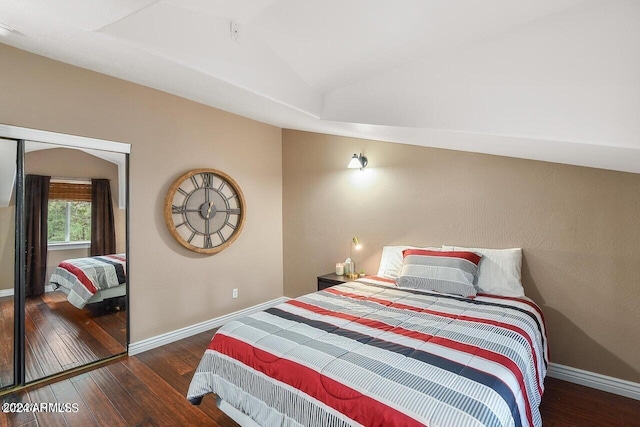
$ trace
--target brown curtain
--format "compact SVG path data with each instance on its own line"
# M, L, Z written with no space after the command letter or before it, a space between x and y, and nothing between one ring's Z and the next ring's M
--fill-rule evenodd
M48 218L48 203L50 176L27 175L25 185L26 248L26 263L25 292L25 296L37 296L43 294L44 290L46 277Z
M116 253L115 243L116 243L113 207L110 184L109 179L92 179L91 190L92 188L91 209L91 256L96 256Z

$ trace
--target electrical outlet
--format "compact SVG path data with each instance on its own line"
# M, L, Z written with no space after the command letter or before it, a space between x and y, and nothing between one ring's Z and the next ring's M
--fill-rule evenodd
M236 288L235 287L232 291L232 297L233 299L238 298L238 289Z

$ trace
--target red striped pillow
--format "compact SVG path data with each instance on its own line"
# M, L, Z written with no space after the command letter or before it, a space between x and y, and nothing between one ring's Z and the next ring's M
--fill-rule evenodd
M478 265L482 257L474 252L452 251L448 252L413 249L403 250L403 265L397 281L397 286L434 291L468 297L476 295L476 290L473 284L478 271Z

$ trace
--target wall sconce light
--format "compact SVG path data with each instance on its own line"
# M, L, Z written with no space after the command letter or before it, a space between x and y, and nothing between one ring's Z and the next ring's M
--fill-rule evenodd
M362 171L367 165L368 163L368 159L360 153L359 155L354 154L350 161L348 165L348 168L358 168Z

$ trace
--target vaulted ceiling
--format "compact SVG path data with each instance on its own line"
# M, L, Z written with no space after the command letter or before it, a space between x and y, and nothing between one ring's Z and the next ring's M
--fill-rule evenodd
M51 58L148 86L280 127L404 143L543 160L640 173L640 1L632 0L236 0L0 0L0 23L12 30L0 42Z

